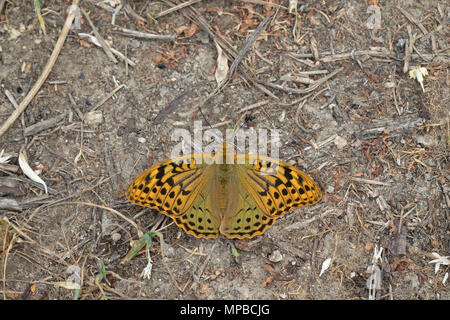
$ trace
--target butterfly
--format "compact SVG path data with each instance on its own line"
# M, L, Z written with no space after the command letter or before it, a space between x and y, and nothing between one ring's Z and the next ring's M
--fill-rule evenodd
M273 225L276 220L293 209L318 203L322 197L321 191L316 183L302 171L284 162L269 157L250 154L231 154L225 142L216 154L189 154L159 163L142 172L130 185L126 193L127 199L134 204L152 208L168 216L187 233L198 238L216 238L221 234L231 239L251 238L260 235Z

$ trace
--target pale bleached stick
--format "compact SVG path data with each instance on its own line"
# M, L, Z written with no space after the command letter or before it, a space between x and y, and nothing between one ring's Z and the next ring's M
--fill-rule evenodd
M161 35L142 32L137 31L120 27L118 26L114 26L113 28L113 32L120 34L124 36L128 36L142 39L157 40L175 40L177 36L167 35Z
M271 101L268 100L265 100L261 101L246 107L239 110L237 113L242 113L259 107L265 105Z
M391 186L391 184L386 182L384 182L373 180L366 179L354 177L349 178L353 181L362 183L378 185L387 186Z
M159 13L156 16L155 14L155 18L159 18L170 13L186 7L199 2L203 0L191 0L186 2L185 2L168 9Z
M81 11L84 16L87 20L93 31L95 36L101 45L101 46L105 53L110 59L112 62L117 63L118 63L117 59L115 58L110 49L103 38L100 34L95 26L87 13L82 9L81 10Z
M78 33L78 36L89 41L90 42L99 47L101 47L101 45L97 38L96 37L89 34L83 33ZM111 47L109 47L112 53L119 57L121 60L125 61L130 65L134 67L136 64L136 63L129 59L125 57L126 56L117 50Z
M26 108L32 100L39 90L42 85L45 81L55 63L64 43L75 16L76 11L78 7L79 0L73 0L72 5L69 10L66 20L56 44L52 53L41 75L36 82L22 102L20 103L18 107L3 124L0 129L0 137L4 134Z
M422 32L425 36L428 32L427 29L418 21L408 12L404 9L398 6L397 5L397 9L399 9L402 13L408 20L416 25Z

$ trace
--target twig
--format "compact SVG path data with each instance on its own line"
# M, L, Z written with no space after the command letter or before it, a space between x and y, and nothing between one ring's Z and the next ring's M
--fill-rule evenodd
M111 98L115 93L125 86L124 84L123 84L116 88L103 99L95 106L90 110L89 111L89 112L94 111L104 104L107 100Z
M297 76L301 76L306 77L310 75L326 74L330 72L329 71L325 69L321 70L317 70L303 71L295 72L296 77Z
M10 199L2 197L0 199L0 210L4 210L17 211L19 212L22 211L22 206L14 199Z
M140 239L143 235L143 233L136 223L118 211L109 207L87 202L77 201L72 201L74 202L67 201L69 202L63 202L50 205L48 206L50 207L62 205L82 205L94 207L106 210L111 212L115 214L133 226L137 231L138 236Z
M145 32L141 32L124 28L118 26L114 26L112 31L118 34L125 36L138 38L142 39L157 40L170 40L172 41L176 39L176 36L172 35L160 35L147 33Z
M336 139L337 135L338 134L333 134L327 138L317 143L316 144L316 148L315 148L310 145L304 148L302 152L306 152L313 149L318 149L322 148L327 145L331 143ZM302 158L304 155L303 153L299 153L289 157L288 160L291 159L301 156Z
M128 69L129 62L127 61L132 61L128 59L128 41L126 41L125 46L125 74L127 78L129 74L129 67Z
M287 230L296 230L304 228L313 222L317 220L320 220L324 218L329 215L336 215L334 216L339 217L343 214L343 210L339 209L329 209L325 211L322 211L320 214L316 215L309 219L304 220L300 222L297 222L293 223L285 228Z
M194 91L200 84L198 84L193 87L189 88L178 96L173 100L169 103L167 107L161 110L154 120L154 124L158 124L162 122L167 116L178 108L185 100L190 98Z
M144 22L146 22L146 19L145 19L135 12L128 2L129 1L126 1L122 0L122 4L125 11L127 13L134 17L135 19L140 20Z
M7 171L0 169L0 171L7 174L15 179L16 179L25 183L31 184L32 185L42 190L46 190L45 189L41 183L38 183L30 179L23 177L17 175ZM52 188L48 187L47 186L47 190L49 194L56 195L58 194L58 191Z
M297 99L292 102L286 103L279 103L279 105L284 106L292 106L307 99L312 96L314 97L310 100L314 100L317 96L330 89L326 88L324 88L315 93L313 92L312 92Z
M312 85L305 89L286 88L281 85L280 85L273 83L264 83L264 84L273 88L293 94L304 94L309 93L314 90L325 82L339 73L345 68L341 67L328 75L318 80Z
M19 106L16 101L14 97L9 90L5 89L5 94L10 102L12 103L10 104L14 104L13 105L16 110Z
M403 72L406 73L408 72L409 68L409 64L411 56L413 50L414 40L415 40L413 35L412 34L411 26L409 25L407 25L407 29L409 37L406 41L405 46L404 64L403 68Z
M119 57L121 60L126 61L127 64L133 66L133 68L136 64L136 63L129 59L123 54L117 50L111 47L109 47L112 53ZM87 40L97 46L101 47L101 45L97 38L89 34L83 33L78 33L78 36Z
M359 50L346 53L330 55L328 55L320 59L321 62L326 62L324 63L332 62L340 60L348 59L352 59L357 56L364 55L386 58L390 53L388 49L383 47L381 47L376 50Z
M217 42L220 46L226 53L229 56L236 58L238 54L233 47L227 40L227 39L220 34L216 34L213 30L208 24L206 20L201 16L195 8L191 6L187 8L183 8L180 12L188 19L192 21L201 27L204 31L208 33L212 40ZM275 99L279 100L279 98L257 81L254 77L250 76L251 70L245 63L241 63L237 68L242 72L243 79L248 81L252 83L255 87L263 92L269 96ZM216 88L212 94L205 99L202 103L204 104L222 88L229 82L223 81L221 84L220 88ZM165 3L172 7L176 5L172 1L168 0L161 0ZM185 12L189 10L189 13Z
M301 125L298 119L300 114L300 112L306 102L306 99L302 101L304 102L300 104L299 105L296 111L295 117L295 121L297 125L298 128L302 131L306 133L312 133L315 131L311 129L307 129Z
M115 8L113 13L112 15L111 24L114 25L115 25L115 20L117 15L120 11L122 8L122 4L121 4L116 7L118 8Z
M56 44L52 53L41 75L22 102L20 104L18 107L10 116L0 128L0 137L4 134L23 112L39 90L42 85L45 81L57 59L68 33L78 7L79 0L73 0L72 5L67 16L66 20Z
M281 81L291 81L309 85L315 83L315 80L312 79L308 77L302 77L295 75L294 76L290 75L285 75L280 78Z
M80 109L78 107L74 99L71 94L72 93L68 93L69 99L71 103L73 108L77 114L81 121L85 120L84 119L84 116Z
M45 82L51 85L59 85L66 84L69 82L66 80L48 80Z
M251 36L239 52L232 64L229 71L229 78L232 78L239 64L245 55L248 50L251 46L256 40L265 27L271 16L269 13L260 23Z
M364 179L363 178L351 177L350 179L353 181L363 183L377 185L387 186L391 186L391 184L386 182L382 182L374 180Z
M81 11L84 16L87 20L93 31L95 36L100 44L105 53L113 63L118 63L117 59L115 58L106 42L100 34L87 13L81 8L80 9Z
M237 113L241 113L257 108L265 105L269 103L271 101L267 100L262 100L264 101L261 101L246 107L239 110Z
M18 109L19 106L16 101L14 97L10 91L6 89L5 90L5 95L6 95L8 99L14 107L16 109ZM26 126L24 116L22 113L21 118L21 123L23 130L24 130ZM24 136L24 137L26 141L25 134Z
M193 268L192 273L192 275L194 279L194 281L198 283L205 269L211 258L213 252L218 242L216 240L212 246L206 258L202 264L199 268ZM198 269L198 273L194 273L197 271Z
M7 0L0 0L0 15L2 11L3 11L4 5L6 1Z
M250 3L257 4L265 6L273 7L282 9L287 10L288 10L288 8L279 4L266 1L258 0L232 0L232 2L237 2Z
M52 118L42 121L39 122L25 128L24 133L25 136L28 136L36 134L42 131L53 127L57 125L60 121L64 119L66 115L66 111L64 113Z
M411 133L414 129L424 124L424 119L420 117L412 116L406 116L399 118L381 118L372 120L369 124L362 124L359 134L360 135L360 139L364 140L373 138L373 136L377 136L381 133L386 132L390 132L390 136L397 136L401 134Z
M230 120L226 120L228 121L225 121L211 125L210 126L211 129L220 127L226 125L230 124L233 122Z
M17 173L18 169L19 171L19 166L11 164L5 163L0 163L0 169L7 171L8 171L12 172Z
M201 0L189 0L189 1L182 3L171 8L161 12L154 16L154 18L159 18L170 13L181 9L191 5L203 1Z
M109 173L111 177L110 181L111 189L112 191L117 190L117 177L118 176L114 175L114 171L117 171L113 163L112 162L110 152L108 148L108 144L106 143L105 142L104 147L105 161L108 172Z
M398 6L397 5L397 9L399 9L404 16L411 22L415 24L422 32L425 36L428 32L427 29L419 22L415 20L415 18L404 9Z

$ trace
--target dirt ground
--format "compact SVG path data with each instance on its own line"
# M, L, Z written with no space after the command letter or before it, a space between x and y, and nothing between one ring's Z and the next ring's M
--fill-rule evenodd
M352 1L316 0L299 1L296 12L288 13L289 1L203 1L166 13L177 1L130 0L114 14L115 1L84 1L80 4L106 42L131 60L113 62L101 47L92 44L79 33L93 34L91 25L79 12L48 78L22 114L0 139L0 149L13 157L1 164L0 291L4 299L409 299L450 299L448 258L450 254L449 89L449 6L443 1ZM205 128L280 129L280 159L295 165L319 183L324 195L320 204L295 210L277 221L265 234L249 240L202 240L190 236L158 212L133 205L125 199L125 189L142 170L169 158L172 148L179 142L170 140L173 130L180 127L193 132L193 121L201 120ZM0 16L0 119L3 124L15 108L5 94L7 90L19 104L40 76L60 34L71 0L40 1L46 31L44 35L31 0L6 1ZM270 16L228 80L219 90L215 77L219 44L230 67L266 16ZM154 236L149 252L153 263L150 278L140 277L148 262L145 247L125 266L120 263L134 242L146 231L160 231L164 240ZM26 153L28 162L50 188L48 194L27 182L16 161L20 150ZM174 37L170 40L133 38L117 31L116 27ZM423 87L407 73L416 67L425 67L429 74L423 77ZM230 249L233 243L240 255L236 261ZM42 127L42 120L50 120L48 128ZM377 7L382 19L377 23ZM440 256L440 269L434 270ZM375 281L369 293L368 282ZM373 257L382 249L379 260Z

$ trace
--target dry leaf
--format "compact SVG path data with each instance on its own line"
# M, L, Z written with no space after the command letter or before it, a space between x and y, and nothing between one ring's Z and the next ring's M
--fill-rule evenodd
M218 52L217 65L217 66L215 74L215 78L218 85L220 85L227 77L228 71L229 69L228 64L228 60L226 56L220 46L216 43L216 47Z
M321 270L319 276L320 277L329 267L331 263L331 258L327 258L322 264Z
M92 46L89 42L81 39L79 41L81 47L87 48L91 48Z
M274 270L273 266L269 264L265 264L264 266L264 270L272 274L273 274L275 270Z
M21 69L22 72L25 73L29 73L31 69L31 63L29 62L23 62Z
M156 60L156 64L157 64L161 62L165 64L168 64L169 61L161 55L157 55L156 59L154 60Z
M47 187L45 183L32 169L27 162L25 157L23 153L21 152L20 151L19 158L19 165L25 175L32 180L43 185L45 190L45 193L48 193Z
M183 30L185 37L188 38L192 37L194 35L198 32L198 28L197 28L196 24L192 23L192 24Z
M182 26L178 27L174 29L177 35L179 35L183 33L188 27L189 26Z
M264 280L263 279L262 286L264 288L274 280L274 276L272 275L271 275L269 277Z
M374 246L374 243L370 242L368 242L367 244L366 242L365 248L364 248L366 252L368 252L372 250Z

